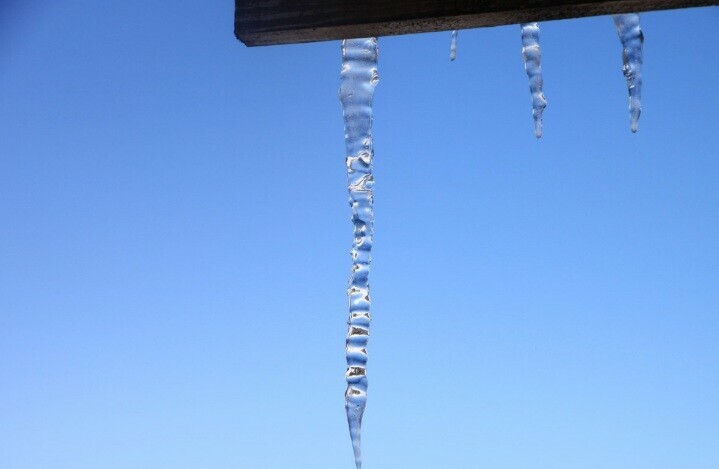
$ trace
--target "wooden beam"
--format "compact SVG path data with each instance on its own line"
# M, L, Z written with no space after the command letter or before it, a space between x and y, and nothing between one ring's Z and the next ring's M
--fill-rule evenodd
M719 0L235 0L235 36L247 46L256 46L323 41L348 38L382 36L495 26L534 21L542 21L611 14L718 5Z

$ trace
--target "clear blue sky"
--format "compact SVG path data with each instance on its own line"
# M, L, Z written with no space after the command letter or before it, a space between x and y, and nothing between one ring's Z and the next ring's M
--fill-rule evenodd
M343 127L339 98L340 43L247 49L232 37L233 2L59 1L4 0L0 17L0 466L4 469L215 469L353 468L343 406L346 297L352 234L345 182ZM369 363L370 393L364 428L365 468L620 469L719 469L719 176L716 30L719 8L646 14L644 111L637 136L630 132L620 46L610 17L542 24L546 108L543 140L535 140L518 26L460 32L458 61L448 61L450 33L380 39L380 82L376 95L376 246L372 277L374 318Z

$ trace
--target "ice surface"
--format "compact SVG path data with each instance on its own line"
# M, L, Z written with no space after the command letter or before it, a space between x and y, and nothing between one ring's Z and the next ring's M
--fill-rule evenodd
M375 88L379 80L377 68L378 48L377 38L348 39L342 42L342 61L340 95L344 116L349 199L352 211L351 219L354 225L354 240L351 253L353 263L348 288L349 314L346 347L347 370L346 374L347 388L345 395L345 406L357 469L361 468L361 426L367 399L367 385L366 368L370 321L370 294L369 275L374 232L373 193L374 182L372 172L373 147L372 132L373 112L372 105Z
M458 30L453 30L452 32L451 39L450 58L453 62L456 58L457 54L457 52Z
M524 23L520 25L523 46L522 53L526 72L529 78L530 87L533 110L533 116L535 124L535 134L537 138L541 138L543 132L542 123L542 116L547 104L543 91L543 80L541 62L541 50L539 41L540 31L538 23Z
M626 78L629 95L629 108L631 127L632 132L637 132L641 109L642 72L643 58L643 50L644 36L640 24L640 18L638 14L623 14L621 15L614 15L613 18L623 49L622 57L623 61L623 72Z

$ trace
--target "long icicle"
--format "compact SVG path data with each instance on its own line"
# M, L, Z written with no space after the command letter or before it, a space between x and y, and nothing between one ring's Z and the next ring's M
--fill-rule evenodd
M451 38L450 59L452 61L456 60L457 54L458 30L453 30L452 33Z
M342 42L342 62L340 95L344 116L349 199L352 210L352 221L354 225L354 240L351 252L353 263L348 289L349 313L346 347L347 369L346 373L347 389L345 395L345 406L357 469L361 469L361 425L366 404L368 383L366 377L367 347L371 317L370 313L369 274L374 233L373 194L374 181L372 174L373 145L372 134L373 111L372 106L374 92L379 79L377 68L378 48L377 38L348 39Z
M641 113L642 68L643 62L643 50L644 36L640 24L640 18L638 14L622 14L620 15L613 15L613 20L617 30L623 49L622 57L623 61L623 72L627 82L629 97L629 108L632 132L636 133L638 130L638 124Z
M539 41L540 31L538 23L521 23L521 34L523 46L522 53L526 72L529 78L530 89L531 93L533 110L533 116L535 124L535 134L537 138L541 138L543 132L542 123L542 116L547 104L543 91L543 80L541 64L541 50Z

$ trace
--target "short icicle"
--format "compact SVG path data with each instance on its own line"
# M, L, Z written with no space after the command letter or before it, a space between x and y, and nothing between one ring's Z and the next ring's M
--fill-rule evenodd
M457 54L458 30L453 30L452 33L451 38L450 59L452 61L456 60Z
M541 50L539 40L540 31L538 23L521 23L521 33L523 46L522 53L526 72L529 79L533 110L533 116L535 124L535 134L537 138L541 138L543 132L542 125L542 116L547 103L543 90L543 80L541 64Z
M623 14L612 16L623 48L622 59L623 57L623 72L626 79L629 93L629 108L631 123L631 129L635 134L638 130L638 124L641 112L642 69L643 61L643 50L644 36L640 24L640 18L638 14Z
M348 39L342 42L342 62L340 95L344 116L349 199L352 210L352 221L354 225L354 240L351 252L353 263L348 289L349 310L348 331L346 342L346 356L347 360L345 406L357 469L361 469L361 431L362 419L366 404L368 383L366 378L367 348L371 318L370 313L369 274L374 233L373 194L374 181L372 174L373 145L372 134L373 111L372 106L374 92L379 79L377 68L378 47L377 38Z

